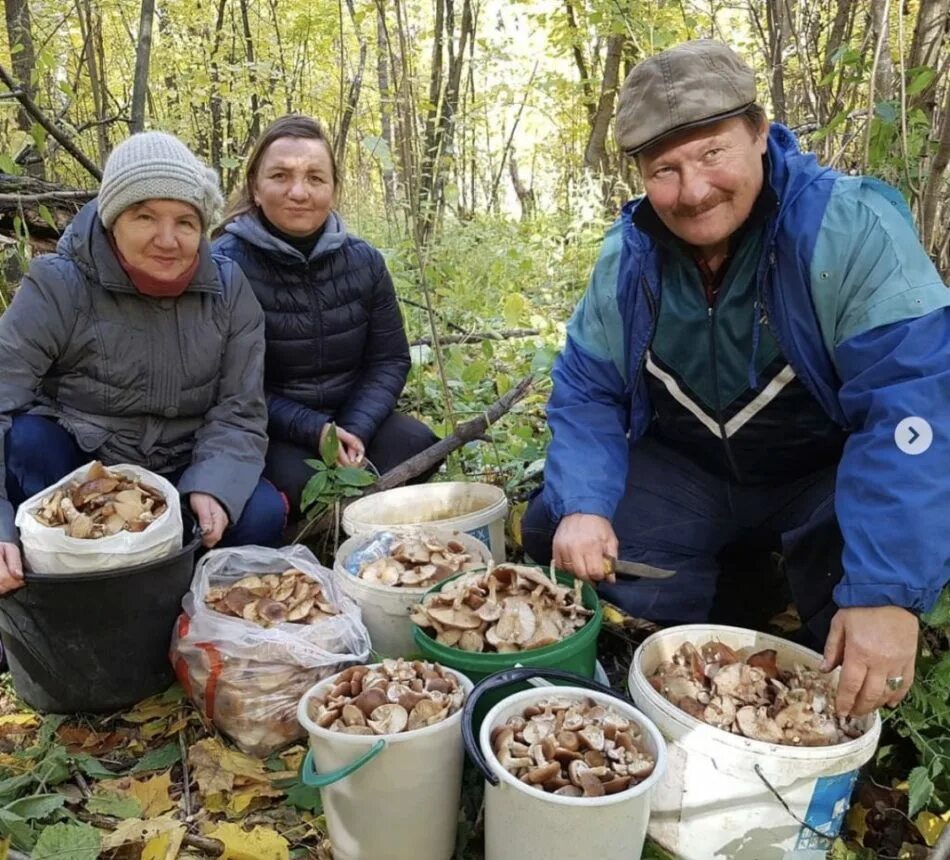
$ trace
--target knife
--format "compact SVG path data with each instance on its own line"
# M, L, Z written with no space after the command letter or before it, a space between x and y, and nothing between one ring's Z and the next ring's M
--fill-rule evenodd
M616 559L604 556L604 571L609 576L615 574L625 577L660 579L666 579L675 575L676 571L662 568L638 562Z

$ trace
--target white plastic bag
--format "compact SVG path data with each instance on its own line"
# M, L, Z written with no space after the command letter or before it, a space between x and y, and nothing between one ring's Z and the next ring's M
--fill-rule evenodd
M306 734L295 719L298 701L311 686L348 665L367 661L371 643L358 606L338 588L331 571L321 566L309 550L299 544L278 549L251 546L212 550L198 564L191 589L182 601L184 611L172 636L171 658L180 682L195 705L245 752L262 758ZM204 604L209 587L230 585L247 576L282 572L293 567L319 583L330 603L339 610L339 614L314 624L284 623L267 628L244 619L223 615Z
M15 524L19 529L25 563L30 570L43 573L82 573L134 566L165 557L181 549L183 528L178 490L166 479L137 465L123 464L106 467L110 470L139 481L158 490L165 498L167 507L165 512L141 532L121 531L114 535L95 539L74 538L67 535L64 529L46 526L32 515L56 489L74 480L83 481L92 465L91 461L22 503L17 510Z

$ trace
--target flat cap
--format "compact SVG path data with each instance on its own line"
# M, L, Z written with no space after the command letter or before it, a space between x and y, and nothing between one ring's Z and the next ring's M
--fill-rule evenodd
M756 100L754 72L729 46L714 40L696 40L683 43L642 61L629 73L620 91L615 124L616 139L622 151L632 156L678 132L738 115Z

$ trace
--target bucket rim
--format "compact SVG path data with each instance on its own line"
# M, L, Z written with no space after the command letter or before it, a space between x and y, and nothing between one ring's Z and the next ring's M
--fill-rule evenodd
M661 640L693 631L709 635L721 632L756 637L768 647L775 645L794 650L813 663L820 663L822 656L809 648L774 635L736 626L712 624L689 624L670 627L652 634L636 649L628 671L627 682L629 694L642 693L650 703L666 717L678 723L703 745L714 743L733 751L776 757L798 762L820 759L831 761L848 758L867 748L872 756L883 728L879 711L874 711L862 736L844 742L825 746L800 746L777 744L732 734L693 717L669 701L652 687L642 667L646 652Z
M557 642L545 646L513 652L472 652L438 642L416 623L412 622L413 639L419 645L419 637L424 637L432 646L451 652L453 659L485 659L490 660L496 658L507 664L513 656L524 655L541 658L555 654L564 647L577 642L585 633L589 634L593 624L599 630L603 622L603 608L596 591L590 583L583 581L582 586L582 594L586 597L592 596L593 607L588 607L586 600L584 604L585 608L592 608L593 612L584 625ZM460 572L428 588L427 592L436 593L449 583L464 576L479 572L476 570ZM569 574L557 570L557 580L569 579L573 582L575 578ZM542 565L517 565L533 567L543 570Z
M307 704L311 698L324 688L333 684L345 669L316 683L304 693L297 705L297 720L310 736L338 742L345 746L362 747L371 746L380 740L385 741L386 745L404 743L428 736L462 721L463 707L445 719L433 725L399 733L378 735L361 735L330 731L317 725L307 714ZM451 673L457 678L465 693L463 705L474 687L473 682L465 675L459 671L439 664L443 671ZM358 664L373 668L381 666L381 662L369 664Z
M398 487L373 494L354 501L343 511L341 522L348 535L353 537L371 530L384 529L388 527L404 527L408 526L421 527L430 524L437 528L450 528L465 532L459 525L475 517L486 517L490 521L496 518L507 510L509 504L507 496L501 487L482 482L448 481L424 485L429 489L447 487L451 489L464 488L469 491L473 488L487 488L497 497L476 511L444 519L389 523L369 522L357 524L353 523L354 511L358 514L361 509L369 506L371 501L378 501L381 497L398 498L402 495L412 495L419 492L419 485Z
M566 686L542 686L520 691L507 696L491 708L482 721L479 731L479 746L487 764L501 781L531 797L572 808L585 808L611 806L645 795L658 783L665 773L667 765L667 742L654 722L634 705L617 695L613 697L595 690ZM583 698L590 698L621 711L651 737L656 753L654 770L648 777L636 785L614 795L592 798L578 798L561 796L535 789L521 782L501 766L491 747L490 735L501 712L513 706L553 695Z

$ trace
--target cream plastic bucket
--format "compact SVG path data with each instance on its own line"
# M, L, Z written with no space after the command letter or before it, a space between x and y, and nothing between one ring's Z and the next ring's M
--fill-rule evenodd
M369 495L350 504L343 512L342 523L344 529L349 536L369 531L376 531L395 526L429 525L466 532L489 547L495 562L505 562L505 541L504 528L508 505L504 491L490 484L462 482L440 482L401 487Z
M841 744L822 747L796 747L771 744L728 733L694 719L661 696L647 681L661 661L669 659L686 640L699 645L715 638L734 649L752 646L755 650L775 648L779 664L787 667L797 662L816 669L823 659L816 652L779 638L740 628L696 623L672 628L651 635L636 651L627 679L632 700L659 728L669 743L669 767L654 793L649 835L682 860L782 860L789 851L827 848L840 829L859 768L873 757L882 727L878 713L866 718L867 730L860 738Z
M365 546L374 537L373 533L356 534L344 542L337 552L334 567L334 575L342 590L360 606L363 622L369 631L372 648L378 655L390 657L408 656L418 651L413 641L413 626L409 616L413 606L419 603L430 586L410 588L403 587L395 588L363 580L347 569L347 561L353 553ZM491 554L485 544L466 533L447 529L425 527L425 533L443 541L455 540L462 544L473 557L486 565L491 559ZM390 529L400 535L411 535L412 529Z
M584 857L602 860L636 860L641 857L650 811L650 797L666 766L666 745L659 731L647 717L615 694L579 686L545 686L514 693L495 705L482 721L478 738L479 755L472 757L486 776L485 793L485 860L579 860ZM510 774L498 761L491 748L491 731L537 701L551 696L593 699L616 710L640 726L646 746L656 758L656 769L646 780L622 793L598 798L574 798L553 795L528 786ZM467 727L480 693L528 677L555 678L562 681L573 676L567 673L523 669L499 673L482 681L466 709ZM467 746L471 755L473 742L469 736ZM586 679L574 676L577 681L589 685Z
M364 736L332 732L316 725L307 714L307 702L335 684L336 675L313 686L301 699L297 713L299 723L309 733L310 747L301 772L303 783L321 789L321 798L335 860L450 860L454 852L460 800L464 750L461 731L462 709L438 724L409 732L378 736ZM467 697L473 684L462 674L445 669L455 675Z

